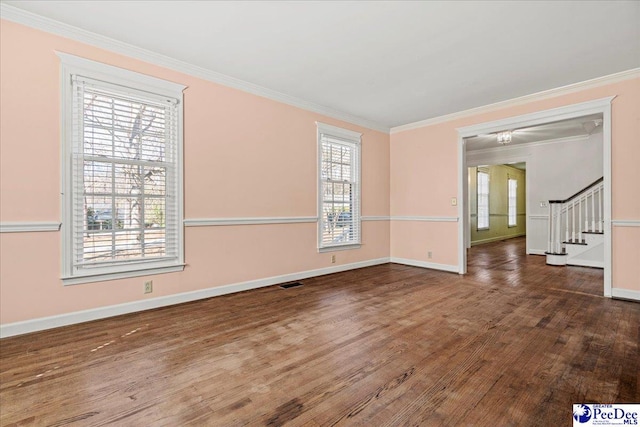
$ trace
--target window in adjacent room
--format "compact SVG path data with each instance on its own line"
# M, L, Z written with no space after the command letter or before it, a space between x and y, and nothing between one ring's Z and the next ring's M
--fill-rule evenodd
M482 230L489 229L489 174L486 172L478 171L477 176L477 229Z
M509 178L508 181L508 226L513 227L517 225L517 180Z
M63 165L64 169L63 202L63 280L69 284L182 270L183 265L182 200L182 93L184 86L103 64L60 53L63 65L64 133Z
M329 125L318 123L319 179L319 201L318 205L319 215L318 246L321 251L359 247L361 240L360 198L360 164L361 134Z

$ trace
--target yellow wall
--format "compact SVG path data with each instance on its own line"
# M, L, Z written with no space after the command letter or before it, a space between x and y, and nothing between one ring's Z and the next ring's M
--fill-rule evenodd
M526 172L522 170L506 165L494 165L496 166L475 167L469 168L470 224L472 245L519 236L526 235ZM477 230L477 173L478 169L489 174L489 229ZM508 179L517 179L517 225L513 227L508 227Z

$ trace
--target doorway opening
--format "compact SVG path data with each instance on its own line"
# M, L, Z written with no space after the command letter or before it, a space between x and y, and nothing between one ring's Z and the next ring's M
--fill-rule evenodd
M603 181L601 224L603 231L602 253L603 277L603 295L611 297L611 102L612 97L476 125L458 129L459 167L459 223L458 247L459 251L459 274L467 273L467 251L472 245L472 217L469 169L490 165L526 163L526 187L526 254L544 255L549 245L549 200L568 197L591 179L593 174L601 174ZM508 141L504 142L504 133L508 133Z

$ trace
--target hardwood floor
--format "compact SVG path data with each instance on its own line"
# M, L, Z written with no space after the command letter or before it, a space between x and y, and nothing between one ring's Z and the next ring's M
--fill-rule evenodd
M208 425L212 426L269 425L314 426L351 425L374 426L550 426L571 425L572 403L640 402L640 304L602 298L602 271L583 267L546 267L543 256L524 256L524 238L471 248L469 255L469 274L465 276L393 264L383 265L304 280L304 286L285 289L276 286L12 338L0 340L0 425L81 426L87 425L150 426Z

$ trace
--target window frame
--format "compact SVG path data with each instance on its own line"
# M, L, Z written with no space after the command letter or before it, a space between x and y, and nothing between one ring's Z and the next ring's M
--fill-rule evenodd
M318 197L317 210L318 215L317 242L317 246L318 252L327 252L341 250L357 249L361 247L362 241L361 200L361 160L362 154L361 133L319 122L316 122L317 128L317 193ZM356 189L352 191L356 199L351 212L352 216L351 220L352 226L356 227L358 231L355 241L350 241L346 243L329 244L323 243L323 229L327 223L323 218L323 208L324 204L323 197L322 163L323 158L322 141L322 135L327 135L343 141L345 145L351 145L354 150L354 158L351 165L357 169L351 172L354 180L353 185Z
M61 261L62 281L64 285L69 285L180 271L184 269L184 238L183 141L183 92L186 86L121 68L60 52L56 52L61 62L61 170L62 252ZM144 260L115 263L105 266L84 269L76 267L74 247L74 217L73 192L75 182L72 178L73 169L74 119L73 115L74 101L74 86L72 82L74 75L104 83L105 88L115 85L122 89L127 89L138 95L143 94L152 100L159 97L175 99L178 104L176 114L177 118L175 163L176 177L175 187L177 192L175 199L176 220L175 224L177 257L168 259ZM165 197L165 203L171 199Z
M477 231L485 231L490 229L490 175L489 171L483 170L478 169L476 173L476 221L476 227ZM486 195L487 201L486 208L487 206L486 227L480 227L480 181L479 177L481 173L487 176L487 191Z
M517 227L517 215L518 217L517 210L517 190L518 180L514 178L508 178L507 183L507 215L508 219L507 223L509 228ZM515 185L513 199L513 223L511 223L512 216L511 211L512 206L511 203L511 183L512 181Z

